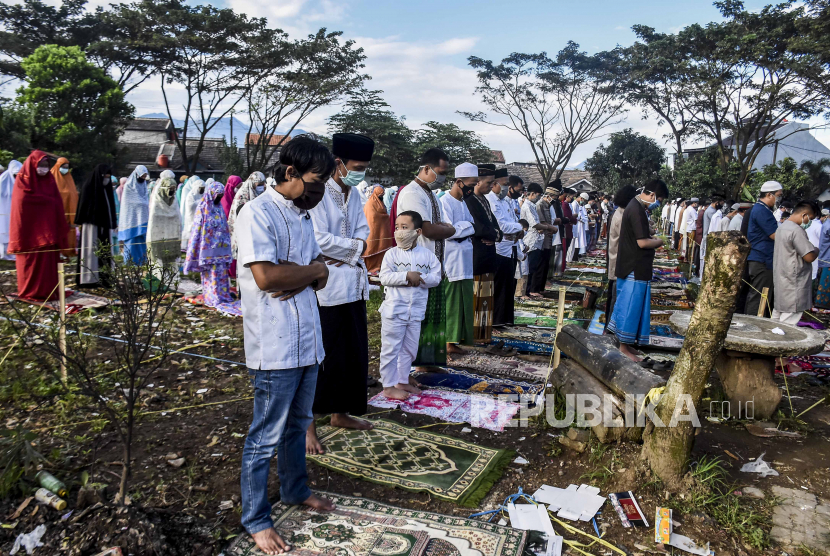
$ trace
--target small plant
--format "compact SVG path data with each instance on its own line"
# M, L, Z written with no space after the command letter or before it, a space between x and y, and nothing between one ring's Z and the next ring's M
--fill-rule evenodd
M0 498L5 498L21 490L21 479L26 475L30 475L36 472L38 465L46 461L45 457L35 450L32 444L37 438L37 434L19 426L13 430L7 429L0 430Z

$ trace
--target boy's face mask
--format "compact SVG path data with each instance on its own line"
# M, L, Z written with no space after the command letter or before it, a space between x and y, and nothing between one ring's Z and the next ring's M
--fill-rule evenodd
M413 248L417 242L417 240L419 235L418 230L407 230L404 229L400 230L395 230L394 236L398 247L404 250L409 250Z

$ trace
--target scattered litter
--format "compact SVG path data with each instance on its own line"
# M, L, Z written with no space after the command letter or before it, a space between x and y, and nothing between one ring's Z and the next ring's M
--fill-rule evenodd
M16 520L27 507L34 498L32 495L23 501L18 507L14 513L10 518L11 521Z
M750 423L749 422L744 425L747 431L754 436L763 438L778 437L785 437L798 438L802 435L796 432L785 431L779 430L775 424L766 422Z
M208 393L208 388L200 388L202 389L198 389L196 392L197 395L206 393L207 391Z
M237 438L244 438L245 436L244 434L236 432L232 432L231 435L232 437Z
M762 499L766 498L764 492L760 489L756 487L751 486L747 486L742 489L742 495L747 496L753 498Z
M232 500L225 500L220 503L219 508L221 510L228 510L233 509L234 505L234 504Z
M530 462L528 460L520 456L519 456L512 462L514 463L522 465L526 465Z
M10 552L11 556L15 554L22 548L26 549L26 554L31 555L36 548L44 545L40 541L46 531L46 527L43 523L29 533L23 533L18 536Z
M613 493L609 494L609 498L621 520L624 527L628 528L632 526L643 527L648 527L649 525L640 507L637 502L633 492L627 491L628 492Z
M511 502L507 506L508 513L511 527L515 529L539 531L545 533L549 539L555 535L552 525L545 506L541 504L536 505L532 504L515 504Z
M70 518L74 512L74 510L71 510L65 514L61 516L61 520L64 521Z
M737 461L741 461L740 460L737 456L733 454L729 451L728 450L724 450L725 454Z
M657 507L655 518L655 543L672 546L699 556L714 556L715 552L709 549L709 543L707 542L705 547L700 546L686 536L673 533L672 509Z
M67 505L66 501L62 499L58 496L45 488L41 487L35 493L35 499L39 502L60 511L64 510Z
M183 466L185 462L185 457L180 457L182 458L172 459L168 459L167 462L170 465L175 468L179 468Z
M95 556L122 556L123 554L119 547L114 547L105 550L94 555Z
M534 499L540 502L548 504L551 511L556 511L558 517L574 521L579 520L589 522L605 502L605 498L599 495L600 489L589 485L583 484L579 486L572 484L565 489L544 485L533 495Z
M517 440L520 442L525 441L526 439L526 437L521 437Z
M498 525L502 526L506 526L508 522L503 518L502 518L498 521Z
M777 335L785 335L785 334L784 330L781 329L777 327L772 329L769 331Z
M207 447L211 447L219 443L219 439L218 436L213 436L211 441L207 446Z
M763 452L755 461L744 464L739 471L746 472L759 473L761 477L773 476L777 476L780 474L762 459L766 452Z
M467 433L472 432L472 429L468 427L463 427L461 430L462 433Z

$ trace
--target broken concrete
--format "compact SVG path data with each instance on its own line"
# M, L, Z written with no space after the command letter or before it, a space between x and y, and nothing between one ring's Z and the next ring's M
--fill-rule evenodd
M817 498L814 494L803 490L772 486L772 494L781 502L774 508L773 519L773 526L770 532L771 538L790 549L796 549L802 545L815 550L830 551L830 501Z

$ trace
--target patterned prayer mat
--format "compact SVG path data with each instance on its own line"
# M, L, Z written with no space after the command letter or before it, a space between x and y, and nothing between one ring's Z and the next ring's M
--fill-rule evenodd
M494 341L509 340L523 341L532 344L536 343L541 344L553 344L555 339L555 330L511 326L507 326L493 329L493 335Z
M448 356L448 363L453 367L460 367L486 373L536 381L546 382L550 371L547 365L539 364L532 364L516 358L492 356L479 353L471 353L473 354L455 355Z
M528 532L487 522L417 510L404 509L361 498L350 497L324 492L320 494L332 500L337 508L331 512L318 512L305 506L288 506L278 503L273 506L271 516L277 531L292 547L290 554L305 556L521 556L526 542ZM248 533L243 533L223 552L227 556L253 556L262 554Z
M65 313L68 315L78 313L86 309L97 309L105 307L111 304L117 305L121 304L120 300L111 300L105 297L67 289L65 292ZM17 297L17 294L9 294L7 299L43 307L56 312L60 312L60 304L59 300L55 300L46 302L33 300Z
M197 294L199 295L184 298L187 302L199 307L210 310L214 310L226 316L242 318L241 305L241 300L235 300L229 303L221 303L215 307L207 306L204 302L203 294Z
M514 394L536 396L544 390L544 385L540 383L533 383L513 380L506 378L496 378L479 375L460 369L445 367L440 367L444 372L416 372L411 375L421 384L432 389L470 392L493 395L504 394Z
M324 455L306 456L313 462L348 476L387 486L415 492L427 492L434 497L468 507L476 507L500 477L515 456L514 451L492 449L451 437L404 426L392 421L380 419L373 421L374 430L359 430L336 428L329 425L318 427L318 437L327 449Z
M548 355L554 350L552 344L522 340L507 338L500 336L496 336L494 333L494 338L491 342L492 345L504 342L504 347L508 348L512 348L520 352L529 354ZM550 337L555 337L555 331L551 331Z
M519 405L515 403L502 401L490 396L473 396L468 393L454 391L432 390L425 390L417 395L411 395L407 400L400 400L388 398L381 393L370 399L368 404L381 408L397 408L406 413L424 414L446 422L455 423L469 423L474 427L478 427L500 432L519 410Z

